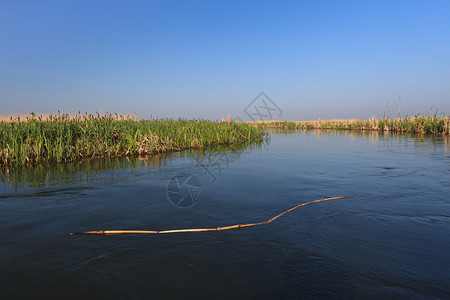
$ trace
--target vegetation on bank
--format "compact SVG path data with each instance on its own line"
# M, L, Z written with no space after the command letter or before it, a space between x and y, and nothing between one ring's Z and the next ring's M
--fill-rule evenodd
M360 130L385 131L413 133L449 134L450 130L450 117L444 116L414 116L416 117L394 119L386 118L382 119L356 120L358 119L344 120L326 120L304 121L278 121L256 122L256 127L262 129L329 129L352 130Z
M135 118L115 115L77 115L72 117L66 114L60 114L44 118L33 116L25 120L10 120L0 122L0 166L16 166L34 163L43 163L64 162L106 157L123 156L134 156L167 152L218 145L260 142L264 140L265 135L262 130L246 123L224 122L223 123L198 120L189 121L185 120L139 120Z

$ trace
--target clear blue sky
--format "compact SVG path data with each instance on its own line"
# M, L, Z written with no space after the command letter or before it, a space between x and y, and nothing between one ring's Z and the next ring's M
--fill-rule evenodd
M40 1L2 0L0 6L0 114L65 111L74 112L121 112L136 113L142 117L219 119L226 113L245 119L244 109L262 90L284 111L280 119L294 120L382 116L390 99L391 116L398 116L398 96L402 96L401 114L416 114L419 105L421 113L428 113L432 108L450 114L450 0L366 1L134 1Z

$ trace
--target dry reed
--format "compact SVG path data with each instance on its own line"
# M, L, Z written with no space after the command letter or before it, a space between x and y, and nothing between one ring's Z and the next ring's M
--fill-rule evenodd
M239 224L221 227L213 228L182 229L168 230L159 231L157 230L113 230L91 231L82 232L70 233L70 235L106 235L129 234L160 234L173 233L196 232L217 231L221 231L262 225L267 225L279 218L285 214L294 210L300 207L316 203L346 198L355 197L353 196L341 196L339 197L325 198L304 203L286 209L281 213L270 219L264 222L243 224Z

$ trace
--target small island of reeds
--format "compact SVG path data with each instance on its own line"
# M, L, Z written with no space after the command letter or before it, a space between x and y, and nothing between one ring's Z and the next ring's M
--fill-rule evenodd
M26 118L11 118L0 122L0 166L11 167L30 164L43 163L56 163L117 156L134 156L201 148L217 145L227 145L245 143L260 142L264 141L265 133L251 124L231 122L214 122L203 120L140 120L134 117L109 114L102 115L80 114L74 116L59 113L45 117L33 115Z

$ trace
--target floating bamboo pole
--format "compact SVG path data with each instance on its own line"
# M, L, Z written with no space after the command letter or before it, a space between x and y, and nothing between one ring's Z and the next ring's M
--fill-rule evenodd
M217 231L236 229L254 226L265 225L269 224L275 220L279 218L285 214L294 210L300 207L316 203L321 202L339 199L346 198L355 197L353 196L341 196L339 197L325 198L304 203L294 206L285 210L281 213L270 219L264 222L244 224L240 224L228 226L213 228L182 229L168 230L159 231L157 230L114 230L92 231L78 232L74 233L70 233L70 235L104 235L127 234L162 234L171 233L194 232Z

